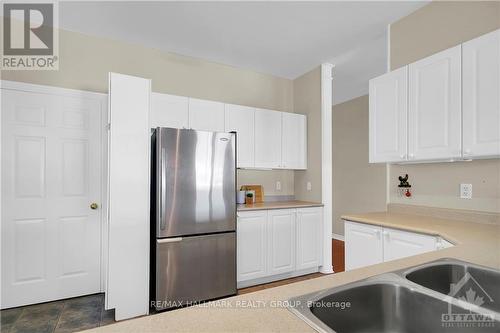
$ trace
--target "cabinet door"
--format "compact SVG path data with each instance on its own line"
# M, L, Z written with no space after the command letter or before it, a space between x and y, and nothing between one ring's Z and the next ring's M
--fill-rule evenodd
M160 127L183 128L188 128L188 98L186 97L156 93L151 93L151 121L150 123L152 128Z
M225 131L229 132L233 131L237 132L237 167L241 168L246 167L254 167L255 165L254 159L255 159L254 151L255 139L255 128L254 123L255 109L250 107L229 104L225 104Z
M237 282L263 277L267 275L267 264L267 211L256 211L254 212L238 212L237 227Z
M268 211L268 238L268 269L269 275L281 274L293 271L295 268L295 209L280 209Z
M219 102L189 98L189 127L196 130L200 130L220 132L224 132L224 104Z
M383 262L382 227L368 225L345 221L345 266L346 270L350 270Z
M296 269L298 270L321 266L320 265L320 261L322 248L322 238L323 216L321 207L315 207L313 208L307 208L297 209L297 238L297 254Z
M255 114L255 167L260 168L281 168L281 112L261 109L256 109Z
M491 157L500 155L500 29L463 44L463 146L463 154L465 158L476 157Z
M407 87L408 75L408 68L406 66L376 78L369 81L369 163L386 162L392 162L405 161L407 157L407 99L408 91Z
M436 237L432 236L409 232L385 228L383 233L384 237L383 245L384 251L384 262L397 259L411 256L427 252L436 250Z
M408 156L409 160L431 160L461 158L461 45L444 51L409 65L409 152Z
M282 113L282 168L289 169L307 169L307 120L306 115L289 113Z

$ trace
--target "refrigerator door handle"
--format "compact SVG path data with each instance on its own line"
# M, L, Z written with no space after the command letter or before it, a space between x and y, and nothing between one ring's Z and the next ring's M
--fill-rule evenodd
M178 242L182 241L183 238L181 237L176 237L174 238L168 238L162 239L158 239L157 242L159 244L167 243Z
M165 208L166 204L166 178L164 164L166 161L166 152L165 148L161 148L160 165L160 194L159 192L160 198L159 211L160 225L160 229L163 230L165 229L165 222L166 224L164 213Z

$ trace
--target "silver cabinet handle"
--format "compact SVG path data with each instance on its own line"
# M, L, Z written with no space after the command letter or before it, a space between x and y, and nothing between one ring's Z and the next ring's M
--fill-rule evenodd
M176 238L171 238L159 239L158 238L157 243L161 244L166 243L178 242L182 241L183 238L181 237L174 237Z

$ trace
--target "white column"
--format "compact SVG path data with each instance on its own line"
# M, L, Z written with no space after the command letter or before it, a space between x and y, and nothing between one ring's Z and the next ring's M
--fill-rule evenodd
M332 77L333 65L326 63L321 65L321 112L322 134L322 201L324 205L323 212L324 233L323 234L324 239L323 254L323 262L319 272L324 273L333 273L332 262L332 172L332 99L332 94L333 90L332 83Z

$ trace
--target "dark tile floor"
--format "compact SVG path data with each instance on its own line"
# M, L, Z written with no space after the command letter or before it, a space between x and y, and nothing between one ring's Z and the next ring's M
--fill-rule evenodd
M51 302L9 309L0 311L1 317L0 333L63 333L74 332L114 323L114 310L104 310L104 294L96 294L92 295ZM319 277L324 275L320 273L315 273L297 277L255 286L241 289L238 290L238 294L243 294L271 288L287 284Z
M51 302L21 307L4 310L0 311L1 320L0 333L61 333L74 332L114 323L114 310L104 311L104 294L96 294L92 295Z

